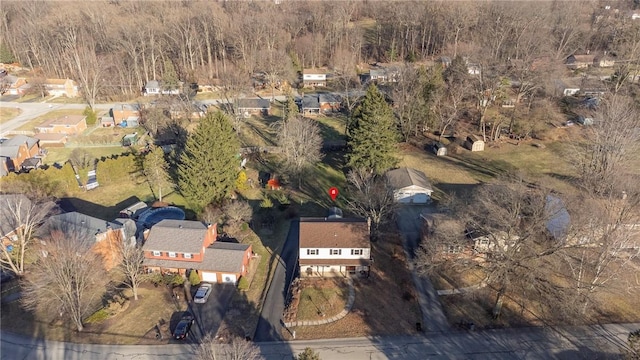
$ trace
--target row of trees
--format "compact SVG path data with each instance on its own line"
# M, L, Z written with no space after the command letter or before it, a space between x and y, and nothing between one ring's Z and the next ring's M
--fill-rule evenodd
M523 61L526 69L535 59L549 57L553 63L580 49L607 50L629 58L635 50L637 29L619 13L607 12L597 3L526 2L520 3L497 2L434 4L429 3L287 2L280 4L269 2L238 3L193 1L187 2L135 3L115 1L76 4L30 1L10 3L3 7L0 19L2 45L27 67L40 70L46 76L69 77L79 81L90 105L101 95L137 94L147 80L166 78L169 82L174 70L181 80L218 79L227 84L241 73L245 85L249 80L247 75L261 70L272 87L280 79L292 79L294 68L328 65L337 70L340 79L354 78L357 64L362 62L420 60L439 55L467 55L488 65L502 64L509 60ZM117 17L117 24L110 23Z

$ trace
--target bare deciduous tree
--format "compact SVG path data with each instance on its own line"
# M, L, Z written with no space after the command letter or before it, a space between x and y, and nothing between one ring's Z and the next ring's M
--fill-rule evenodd
M540 270L541 262L548 256L552 255L564 245L559 241L551 241L545 236L547 220L554 215L547 207L547 190L529 188L525 182L516 179L480 186L467 201L453 201L453 215L465 227L465 232L478 239L478 244L468 244L474 252L487 255L480 261L472 260L465 256L457 256L447 259L442 263L467 269L476 267L486 275L484 282L495 289L497 295L493 309L494 316L500 316L503 300L508 291L526 292L536 290L526 286L534 282L543 284L548 275ZM437 255L432 251L442 251L452 245L456 246L465 234L458 234L460 226L448 226L430 235L428 243L438 244L420 248L417 267L428 268L433 264L419 262L431 259Z
M396 206L392 191L387 185L383 177L376 175L365 169L352 169L347 176L349 197L345 200L349 209L356 214L364 218L370 219L373 226L372 231L373 237L377 236L380 225L389 220L392 216Z
M249 204L249 203L242 201L232 201L223 207L223 211L227 218L232 221L250 221L253 214L253 210Z
M306 168L313 165L322 159L323 155L321 151L322 145L322 138L320 134L320 130L316 122L298 116L283 122L277 122L278 132L278 144L282 149L285 165L294 177L298 178L298 187L301 187L302 177Z
M92 246L95 241L95 236L78 228L66 227L51 227L43 239L43 244L37 257L37 262L24 278L22 287L23 295L21 299L23 305L29 309L35 309L62 316L68 317L80 332L84 329L83 321L88 314L95 298L101 295L100 288L104 289L105 281L104 270L102 260L99 255L92 250Z
M253 343L237 337L232 338L229 343L221 343L216 341L211 335L207 335L199 345L196 351L196 360L258 360L265 359L261 355L258 347Z
M126 278L125 284L131 289L135 300L138 300L138 288L146 279L143 269L144 252L143 252L141 247L134 244L129 243L129 241L122 241L118 243L121 245L120 251L121 261L118 268L119 270Z
M25 263L27 253L32 251L31 246L34 240L34 234L37 229L52 212L55 204L49 200L35 198L31 199L23 194L6 194L0 196L0 228L2 232L2 236L7 238L9 243L2 244L0 254L0 266L4 269L13 271L17 275L22 276L25 269Z
M174 185L171 181L169 173L169 165L165 158L164 150L160 147L156 146L152 146L149 152L145 155L143 163L144 173L152 190L157 196L159 201L162 201L163 195L163 189L171 189Z
M584 141L580 141L575 144L572 156L574 161L572 163L576 166L581 179L580 186L591 192L606 196L621 186L615 180L626 180L619 174L624 174L629 163L633 160L640 149L640 113L631 99L618 95L613 95L603 101L594 117L594 123L586 128Z

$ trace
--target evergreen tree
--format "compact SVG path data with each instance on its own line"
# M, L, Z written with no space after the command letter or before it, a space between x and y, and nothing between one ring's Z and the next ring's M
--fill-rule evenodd
M188 138L178 166L179 189L183 195L194 207L196 211L202 210L210 203L219 203L230 195L235 188L239 165L239 160L237 156L239 152L239 141L230 121L225 114L219 111L205 117L194 131Z
M298 106L295 102L295 100L293 96L289 94L286 99L285 103L284 114L283 118L285 122L299 115L299 110Z
M378 174L382 174L396 165L398 160L395 156L395 148L398 137L394 116L391 108L380 91L373 83L368 89L361 103L357 105L352 114L348 127L348 136L347 143L348 147L347 162L348 166L355 169L364 169Z
M163 194L163 190L172 187L171 179L168 172L169 168L168 162L165 160L164 151L160 146L152 146L150 152L146 154L143 163L144 173L149 184L154 192L157 196L159 201L162 201Z
M176 71L173 64L169 59L164 62L164 70L162 82L163 89L169 91L177 89L179 84L179 79Z

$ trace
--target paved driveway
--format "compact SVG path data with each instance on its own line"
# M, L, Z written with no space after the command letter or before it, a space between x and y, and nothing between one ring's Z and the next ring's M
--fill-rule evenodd
M199 340L208 334L215 334L219 328L233 294L235 290L235 286L228 284L212 284L212 292L205 304L199 304L191 302L189 306L189 311L195 316L195 322L191 331L190 341Z
M423 327L428 331L445 331L449 330L449 326L437 293L431 282L427 276L422 276L414 271L413 260L416 249L419 247L422 222L419 214L426 213L431 213L437 210L432 206L410 205L403 205L398 208L396 215L396 219L397 225L403 237L405 251L409 256L409 267L411 270L414 284L419 295L418 297L423 317Z

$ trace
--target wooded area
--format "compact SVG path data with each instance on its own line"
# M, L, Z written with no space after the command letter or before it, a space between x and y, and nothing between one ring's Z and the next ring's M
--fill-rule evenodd
M263 72L267 78L293 79L295 71L306 67L329 66L342 76L355 76L356 64L368 62L420 61L438 56L465 56L486 68L510 65L523 85L534 76L553 76L552 68L575 51L607 51L621 58L634 58L638 49L638 26L633 26L628 11L634 2L616 2L619 11L614 13L598 2L395 2L260 2L215 2L193 1L133 2L114 0L107 2L49 2L41 1L7 2L1 9L2 44L23 66L40 71L44 76L75 79L90 97L120 94L138 94L146 81L167 77L172 64L181 81L214 83L216 79L232 78L238 73L248 75L242 79L248 84L250 73ZM535 71L530 71L532 63L537 65Z

